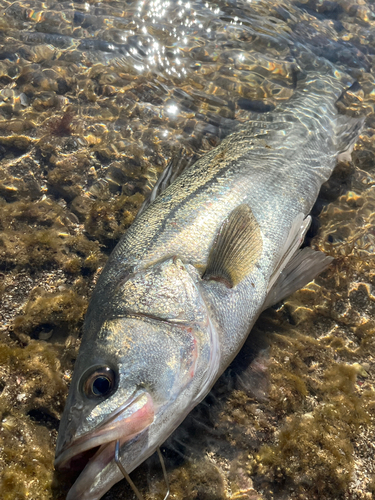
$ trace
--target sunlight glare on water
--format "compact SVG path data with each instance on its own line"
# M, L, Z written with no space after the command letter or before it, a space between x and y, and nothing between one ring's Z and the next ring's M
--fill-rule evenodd
M366 125L349 161L342 161L330 180L324 185L313 211L313 225L306 242L336 258L327 273L260 317L249 346L166 445L165 454L173 499L185 500L322 499L369 500L375 492L373 449L374 438L375 316L375 194L374 101L375 11L373 1L257 1L247 0L181 1L14 1L0 0L0 415L0 488L2 500L61 500L72 482L72 475L53 477L53 457L58 425L79 344L84 313L94 285L107 258L170 160L176 172L212 149L231 131L288 101L309 72L332 71L336 77L359 81L361 87L349 103L340 102L340 112L356 116L367 109ZM146 499L163 498L165 486L159 465L151 459L132 475ZM129 498L130 491L122 482L104 497L108 500Z

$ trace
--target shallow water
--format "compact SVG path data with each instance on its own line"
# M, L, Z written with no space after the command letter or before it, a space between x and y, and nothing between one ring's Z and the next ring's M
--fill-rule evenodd
M313 283L261 316L241 355L219 381L211 393L164 446L173 499L370 499L375 492L375 469L373 458L375 395L374 333L375 151L372 139L375 122L371 109L374 98L375 9L371 1L314 2L155 2L0 2L0 336L0 449L1 493L3 500L63 498L74 478L53 473L53 458L58 425L77 351L84 314L95 280L112 248L129 225L165 166L172 160L176 172L214 146L237 125L291 97L302 71L331 64L362 84L362 108L367 108L366 126L352 155L354 161L340 164L322 191L313 211L314 223L307 243L337 258L331 267ZM160 466L153 456L131 476L147 498L163 498L165 490ZM106 495L106 499L134 498L124 481Z

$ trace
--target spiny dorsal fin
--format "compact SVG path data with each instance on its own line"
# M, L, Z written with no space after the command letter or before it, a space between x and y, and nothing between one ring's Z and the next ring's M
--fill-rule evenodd
M236 208L223 223L219 231L209 257L207 267L203 277L205 279L211 279L224 282L229 287L235 286L248 276L261 255L263 244L260 228L249 206L244 204Z
M184 149L172 157L167 166L161 174L148 197L145 200L141 206L136 216L137 219L159 195L168 187L173 183L176 178L180 176L182 172L191 166L197 159L196 155L192 156Z

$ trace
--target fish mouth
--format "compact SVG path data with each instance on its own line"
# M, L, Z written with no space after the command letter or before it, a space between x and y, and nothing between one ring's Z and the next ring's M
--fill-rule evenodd
M54 462L55 468L62 469L68 469L73 468L77 469L76 465L81 462L80 469L84 468L85 464L89 461L99 461L103 467L114 458L115 445L118 440L121 445L129 441L138 435L148 427L153 422L155 414L153 401L149 393L143 392L143 393L130 399L94 430L88 432L64 446L61 451L56 457Z

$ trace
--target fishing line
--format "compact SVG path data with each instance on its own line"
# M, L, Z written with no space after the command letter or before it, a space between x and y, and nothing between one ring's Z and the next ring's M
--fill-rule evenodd
M167 488L167 492L165 498L164 496L164 500L166 500L169 496L170 492L169 483L164 461L160 448L158 446L157 450L160 462L162 467L164 478Z
M133 482L123 466L120 461L119 455L120 441L117 439L115 447L115 461L120 470L131 487L136 496L139 500L143 500L143 498L139 491ZM167 492L163 500L167 500L170 494L170 490L168 478L167 473L165 466L164 460L159 447L158 446L157 450L160 462L162 467L164 478L167 488Z
M137 488L133 482L123 466L120 461L119 456L120 441L118 440L116 441L115 452L115 461L120 470L129 484L133 490L133 491L138 499L139 500L144 500L142 496Z

